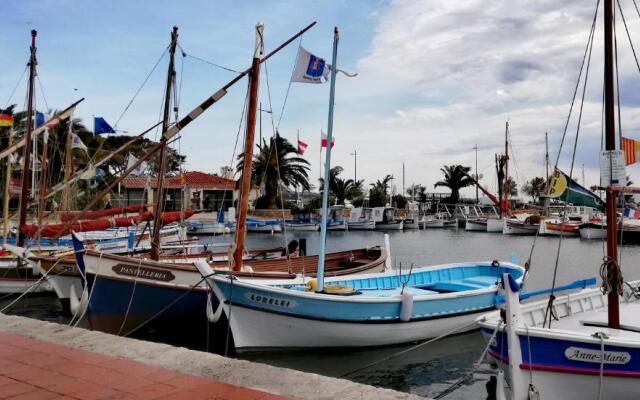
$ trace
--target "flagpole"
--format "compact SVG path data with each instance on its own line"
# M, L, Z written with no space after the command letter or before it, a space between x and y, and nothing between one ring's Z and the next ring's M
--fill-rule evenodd
M337 26L334 29L334 37L331 70L330 96L329 103L327 142L325 163L324 170L324 181L322 197L321 230L320 243L317 272L317 283L316 292L323 292L324 280L324 273L325 253L327 226L328 210L329 178L330 173L333 127L333 118L335 91L335 87L337 64L337 54L339 35Z

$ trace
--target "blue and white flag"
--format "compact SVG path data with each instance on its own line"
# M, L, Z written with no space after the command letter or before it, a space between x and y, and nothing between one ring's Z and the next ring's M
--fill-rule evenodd
M135 176L143 175L148 166L146 162L143 162L135 168L130 174L130 175ZM130 153L129 153L127 161L127 169L133 166L138 160L137 158Z
M294 82L313 83L317 84L326 82L328 80L330 72L330 65L325 62L325 60L312 54L302 47L299 47L297 62L291 81Z
M94 134L103 134L116 133L115 129L112 127L110 125L103 117L94 117Z

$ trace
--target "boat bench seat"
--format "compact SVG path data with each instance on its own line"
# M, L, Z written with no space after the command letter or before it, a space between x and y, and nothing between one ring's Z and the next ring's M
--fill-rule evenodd
M484 287L490 287L495 285L498 280L500 279L494 276L475 276L477 277L461 279L463 283L465 283L469 284L480 285Z
M454 292L471 290L482 289L489 287L485 284L481 284L469 283L462 279L458 280L442 281L434 282L422 285L418 288L422 289L438 291Z
M402 288L398 287L396 288L387 289L381 288L376 288L368 289L370 288L363 289L359 289L363 295L369 296L380 297L389 297L402 294ZM438 294L438 292L414 287L407 287L403 290L413 295L427 295Z

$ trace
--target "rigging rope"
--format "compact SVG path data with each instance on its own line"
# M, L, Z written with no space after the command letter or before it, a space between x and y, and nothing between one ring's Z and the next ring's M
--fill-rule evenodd
M28 68L28 64L27 64L24 69L12 91L3 108L7 108L13 97L24 77Z
M190 54L186 53L186 51L181 47L183 46L178 45L179 48L182 52L183 57L187 57L192 58L198 61L208 64L212 66L229 72L236 73L238 74L243 72L216 63L205 59L200 57L194 56Z
M557 168L562 150L563 145L564 141L568 128L577 94L581 80L582 74L584 67L588 51L590 47L590 43L592 42L596 24L600 0L598 0L596 5L596 9L593 20L586 47L583 56L582 62L573 95L568 116L563 130L563 134L561 138L561 142L559 148L557 158L554 166Z
M586 61L586 68L584 78L583 88L577 122L576 131L569 174L569 180L572 181L575 160L583 110L587 84L590 67L590 63L593 47L597 17L599 9L599 4L600 0L598 0L587 45L588 54L588 58L583 59L583 65L581 66L580 75L581 75ZM560 235L557 249L552 282L551 292L544 318L543 327L547 322L548 317L548 326L550 329L552 319L557 319L553 310L553 303L555 299L554 291L556 286L560 255L564 236L563 222L566 217L567 205L566 200L563 207L563 214L560 218ZM564 140L566 133L566 126L563 134L562 141ZM572 110L574 103L576 90L571 106ZM561 148L558 153L558 161L561 154ZM570 118L570 114L567 123L567 127ZM540 223L544 223L543 219Z

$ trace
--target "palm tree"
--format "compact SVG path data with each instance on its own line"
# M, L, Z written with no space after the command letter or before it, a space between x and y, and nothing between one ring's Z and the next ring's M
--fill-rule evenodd
M435 183L434 188L442 186L449 188L451 190L451 194L449 200L452 203L458 203L460 197L459 193L460 189L467 187L473 184L472 179L467 175L472 168L459 165L454 165L446 166L445 164L441 170L444 176L444 179Z
M384 206L388 203L389 199L388 192L391 180L394 179L393 175L386 175L382 180L378 180L374 183L370 184L371 188L369 192L369 202L371 207Z
M329 178L329 188L330 192L335 198L337 204L344 205L347 199L352 200L356 198L362 197L363 193L362 187L364 182L363 180L355 181L352 179L343 179L338 176L343 172L343 168L340 166L336 166L330 169ZM320 192L324 191L324 182L323 178L319 178L320 186Z
M309 162L303 158L298 157L297 149L285 138L276 133L276 136L270 138L268 143L264 138L262 143L257 145L258 149L258 153L254 155L252 165L252 184L264 187L265 192L262 203L266 205L266 208L277 208L278 190L281 184L287 187L298 187L303 190L310 190L308 178ZM238 158L237 172L241 172L244 158L244 154L240 154Z

